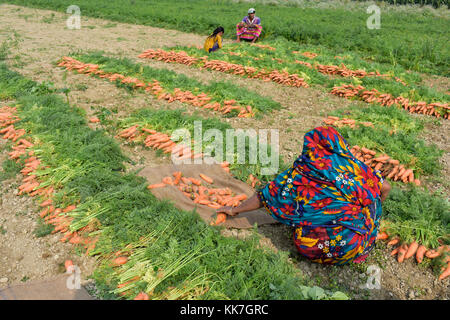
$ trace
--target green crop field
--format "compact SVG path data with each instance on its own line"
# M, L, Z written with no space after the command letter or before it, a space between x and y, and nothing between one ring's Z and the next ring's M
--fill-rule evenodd
M70 271L72 265L79 267L87 294L100 300L449 300L450 262L450 18L448 1L436 0L373 1L233 0L78 0L9 0L0 2L0 250L0 297L12 287L37 283ZM314 128L331 126L340 133L351 151L344 154L365 170L343 166L348 192L343 191L341 201L353 209L345 209L333 190L330 205L312 199L328 184L337 185L340 177L310 181L298 170L301 180L291 182L283 173L283 188L271 183L282 172L288 172L304 154L302 148L313 145L325 154L335 152L324 137L304 143L305 134ZM237 221L228 215L256 201L254 195L268 184L271 196L280 202L282 219L273 213L277 205L272 199L261 209L259 219L271 217L297 223L251 223L244 228L229 227ZM223 177L203 174L191 178L182 174L184 164L166 177L143 177L140 171L173 168L175 153L188 160L214 160ZM363 217L370 236L354 231L349 241L316 239L322 228ZM236 25L251 6L264 25L262 35L255 43L235 42ZM357 259L368 249L367 258L342 265L319 263L301 249L331 258L333 249L349 246ZM380 224L369 211L369 193L381 193L377 186L390 184L390 193L382 203ZM205 52L202 41L219 25L225 28L223 46L215 52ZM329 221L322 226L304 221L300 206L312 206ZM367 8L375 3L380 9L380 29L369 29ZM73 13L66 11L71 4L80 7L81 28L71 29L66 23ZM383 179L362 177L364 170L383 173ZM243 188L219 187L226 179ZM277 169L267 174L267 160ZM287 196L285 186L294 190Z

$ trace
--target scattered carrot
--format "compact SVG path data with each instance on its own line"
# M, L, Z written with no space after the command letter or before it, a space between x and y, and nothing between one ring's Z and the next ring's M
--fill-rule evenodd
M126 263L127 263L128 259L127 257L123 256L116 258L113 260L113 264L117 266L122 265Z
M149 296L145 293L144 292L140 292L133 300L149 300Z
M407 244L403 244L400 248L398 252L397 261L400 263L402 263L404 260L406 253L408 249L408 248Z
M376 240L385 240L389 238L389 235L385 232L380 232L382 233L378 233Z
M423 260L424 255L427 250L427 249L424 245L420 245L417 250L416 253L416 261L419 263L421 263Z
M224 213L218 213L217 216L216 220L213 222L211 222L211 225L215 225L216 226L226 221L227 215Z
M158 184L153 184L148 186L147 188L150 189L161 188L166 186L166 184L164 183L156 183Z
M65 264L65 268L67 272L68 271L70 266L73 266L74 265L72 260L66 260L64 266Z
M206 182L210 184L213 184L213 179L204 174L201 173L199 174L200 178L201 178Z
M404 258L404 259L408 259L413 256L416 252L419 246L419 244L415 241L413 241L409 246Z
M445 279L446 278L450 275L450 262L448 262L447 265L446 269L443 272L439 277L438 280L440 280L440 281Z
M396 238L391 240L386 244L389 246L395 245L401 240L398 238Z

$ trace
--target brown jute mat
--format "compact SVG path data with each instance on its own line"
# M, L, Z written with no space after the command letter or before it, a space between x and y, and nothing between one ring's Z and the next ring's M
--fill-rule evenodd
M67 283L70 274L64 274L64 275L58 276L52 279L40 281L32 281L20 284L10 286L0 291L0 300L95 300L81 285L79 289L69 289Z
M254 194L254 190L247 184L234 178L219 165L198 164L182 165L172 165L174 164L156 167L146 167L137 174L146 178L150 184L161 183L163 178L167 176L173 177L173 172L177 171L181 171L183 176L200 179L199 173L205 174L214 180L213 186L217 188L223 188L228 187L237 194L245 193L249 197ZM195 210L205 222L209 224L216 216L215 210L207 206L194 203L191 199L187 198L177 187L168 185L162 188L157 188L149 190L159 199L165 199L172 200L175 206L181 210L190 211ZM226 227L242 229L252 228L255 223L259 226L266 224L278 223L269 214L264 207L250 212L242 213L234 217L227 217L227 221L221 225Z

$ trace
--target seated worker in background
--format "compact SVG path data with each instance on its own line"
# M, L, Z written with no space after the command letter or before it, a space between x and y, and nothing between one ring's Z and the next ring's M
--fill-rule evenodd
M222 37L224 33L224 28L222 27L217 27L213 32L206 40L204 46L204 48L208 53L213 52L217 50L222 47Z
M242 21L236 25L237 42L241 42L239 41L242 40L250 41L254 43L259 37L261 33L262 29L261 22L260 18L255 16L255 9L251 7L248 11L248 16L244 17Z
M293 240L300 254L313 262L340 265L351 262L358 263L364 261L373 247L377 236L382 210L382 204L389 194L390 184L382 178L393 168L382 169L382 172L372 169L353 155L343 137L332 127L317 127L305 134L303 152L290 168L280 174L251 197L236 207L222 207L216 212L234 216L243 212L251 211L264 206L272 217L280 222L293 227Z

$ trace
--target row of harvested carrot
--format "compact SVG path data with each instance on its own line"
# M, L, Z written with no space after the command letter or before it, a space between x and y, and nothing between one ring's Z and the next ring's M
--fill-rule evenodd
M390 179L397 181L401 181L405 183L415 183L418 187L421 183L420 180L414 177L414 173L412 169L407 169L404 165L399 163L399 161L391 158L387 155L383 155L376 157L376 151L354 145L350 150L355 157L357 159L363 162L367 165L371 167L375 170L382 170L384 166L391 169L385 178Z
M177 52L175 51L167 51L160 49L157 50L149 49L140 54L138 57L152 59L169 63L176 63L188 65L199 65L201 68L225 72L237 75L246 76L250 78L261 79L265 81L271 81L288 86L301 87L307 87L309 86L304 79L295 74L289 74L288 72L275 70L269 71L263 69L259 70L252 67L247 67L239 64L235 64L220 60L209 60L207 56L197 58L190 56L184 51Z
M334 116L327 116L329 117L322 119L325 124L334 126L339 127L348 126L352 128L354 128L359 124L366 127L374 127L373 123L371 122L355 121L357 120L346 118L341 118Z
M442 268L441 273L438 280L443 280L450 275L450 255L446 253L450 252L450 248L446 245L442 245L436 249L430 249L414 241L409 244L405 243L400 243L400 239L397 237L392 238L394 239L389 240L389 236L386 232L382 232L377 235L377 240L384 240L388 241L387 244L389 246L400 245L395 248L391 251L391 256L397 255L397 261L400 263L414 256L415 256L417 263L421 263L424 257L431 259L437 258L445 254L444 261L447 265Z
M177 157L178 161L179 160L202 158L204 157L204 153L195 153L193 149L186 145L178 144L172 140L169 135L155 130L139 126L140 125L134 125L130 127L121 131L117 136L130 141L136 142L141 141L145 144L144 145L150 148L162 150L165 153L170 153ZM224 170L229 171L229 167L225 165Z
M211 103L209 102L213 99L205 93L201 93L197 95L188 90L184 91L178 88L175 88L173 93L166 92L159 82L155 80L151 83L146 84L144 81L131 77L126 77L117 73L107 73L99 69L99 65L84 63L70 57L63 57L58 66L64 67L68 70L75 70L79 73L99 76L101 78L105 78L113 82L119 79L124 83L131 85L135 88L142 88L156 96L158 100L164 99L170 103L176 101L189 104L194 106L212 110L226 114L234 110L238 110L238 117L253 117L254 113L250 105L244 106L239 105L235 100L225 100L223 106L220 102Z
M68 241L74 244L84 244L86 249L91 250L95 247L96 239L82 238L79 233L85 230L83 228L77 232L72 232L68 230L72 219L65 214L77 208L75 205L70 205L65 208L54 208L52 199L55 191L54 186L41 186L35 171L42 168L41 161L35 155L33 150L27 150L35 145L33 143L21 137L27 133L24 129L15 129L14 123L20 119L14 115L17 109L13 108L7 107L0 108L0 113L3 114L0 120L0 133L3 139L8 139L17 143L11 148L14 150L8 153L10 159L16 160L17 164L22 159L24 159L24 168L20 171L24 176L22 183L19 187L19 195L27 194L32 197L39 196L42 201L39 206L43 209L39 214L44 220L46 224L50 224L55 227L52 233L62 232L65 235L59 240L62 242Z
M334 86L331 93L338 96L348 98L356 97L368 103L376 102L384 106L398 105L411 113L415 112L421 114L432 115L439 118L441 115L439 111L445 110L444 119L450 119L450 107L448 103L442 103L436 102L428 104L422 101L418 102L408 101L410 100L401 96L395 97L387 93L383 94L376 89L368 90L364 87L360 85L357 86L351 85Z
M294 62L298 64L304 65L311 69L315 69L319 72L323 74L332 75L338 75L344 77L355 77L359 78L368 77L381 77L389 79L391 76L387 74L381 74L378 70L374 72L367 72L364 70L354 70L347 68L342 62L340 67L335 65L324 65L316 63L312 64L308 62L300 60L295 59ZM302 55L311 59L316 58L317 54L309 52L303 52ZM281 64L284 63L289 63L288 61L278 58L272 58L273 61L276 61ZM405 86L408 85L398 77L394 77L394 80L401 83ZM240 56L242 54L231 51L224 52L231 55ZM249 57L255 60L261 60L261 58L257 57ZM293 51L293 53L301 53L298 51Z

